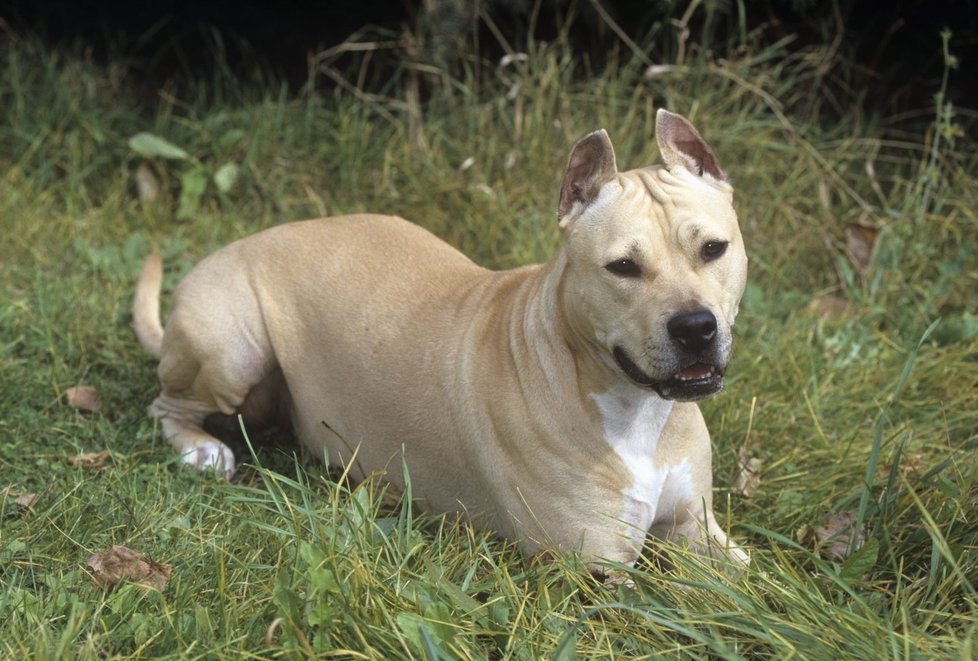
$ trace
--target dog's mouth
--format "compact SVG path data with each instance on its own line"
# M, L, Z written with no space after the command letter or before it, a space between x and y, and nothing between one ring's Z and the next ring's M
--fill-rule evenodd
M716 394L723 389L723 370L721 366L700 362L694 362L686 366L667 379L655 379L640 369L622 348L616 346L613 352L617 365L629 379L641 386L653 390L664 399L686 401L702 399Z

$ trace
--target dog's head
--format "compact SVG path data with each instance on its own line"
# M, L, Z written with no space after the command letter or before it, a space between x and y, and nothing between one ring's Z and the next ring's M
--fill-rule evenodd
M603 129L585 137L573 148L560 192L558 216L567 258L560 295L571 330L614 374L640 387L652 389L665 399L695 400L720 392L731 349L731 331L746 282L747 258L732 201L733 191L711 148L684 117L660 109L656 119L656 138L664 165L618 173L612 144Z

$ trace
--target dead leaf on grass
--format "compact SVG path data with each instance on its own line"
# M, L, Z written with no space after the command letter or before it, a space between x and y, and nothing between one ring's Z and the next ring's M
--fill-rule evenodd
M171 572L171 566L153 561L126 547L115 544L110 550L97 553L91 556L86 563L93 572L95 581L101 586L112 589L122 582L129 581L161 591L167 586Z
M110 455L109 451L105 450L98 452L92 452L82 453L67 458L70 465L89 470L102 470L106 461Z
M923 475L923 460L920 454L914 454L909 456L905 455L901 455L896 470L897 474L904 478L917 477ZM893 469L893 465L891 464L880 469L879 474L880 478L887 479Z
M799 532L798 537L801 544L812 547L816 550L821 557L834 561L843 561L850 556L850 545L857 516L851 512L845 511L832 514L819 526L806 525ZM855 548L851 551L857 551L862 547L866 540L865 530L860 530L857 538Z
M22 508L29 509L33 507L40 499L40 494L32 493L24 494L16 498L14 502L18 506Z
M745 445L739 450L735 477L731 487L731 491L747 498L751 498L756 493L760 486L761 480L761 470L763 463L760 458L750 456L749 448Z
M99 406L99 397L97 389L92 386L83 385L69 388L65 392L68 405L74 408L94 412L98 410Z
M846 245L850 259L860 276L865 279L871 259L874 247L879 231L875 228L851 222L846 229Z
M138 198L143 202L152 202L156 200L160 192L160 183L152 167L145 161L139 165L134 174Z
M835 296L820 296L813 299L809 305L809 310L817 317L823 320L828 320L841 317L847 313L849 307L849 303L846 299Z

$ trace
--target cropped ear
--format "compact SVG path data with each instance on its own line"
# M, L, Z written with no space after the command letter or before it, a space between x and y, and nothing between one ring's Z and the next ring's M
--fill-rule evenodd
M617 174L616 160L612 144L605 130L602 129L591 133L579 141L572 150L561 187L557 214L558 222L562 222L566 215L570 213L576 203L587 205L596 197L601 187Z
M662 158L668 170L681 165L697 176L709 176L719 181L726 181L727 178L710 146L700 135L693 125L683 117L660 108L656 116L656 138Z

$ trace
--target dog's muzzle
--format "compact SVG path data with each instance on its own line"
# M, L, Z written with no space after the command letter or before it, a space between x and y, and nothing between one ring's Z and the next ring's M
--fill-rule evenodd
M726 365L717 361L716 342L718 328L715 316L707 309L676 314L667 323L668 334L675 344L682 367L669 377L664 379L652 377L640 368L621 346L614 347L613 352L616 363L626 376L638 385L651 389L665 399L687 401L702 399L717 394L724 386L723 376Z

